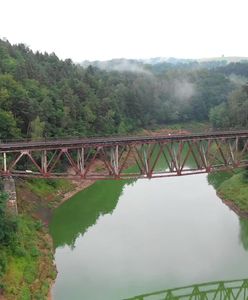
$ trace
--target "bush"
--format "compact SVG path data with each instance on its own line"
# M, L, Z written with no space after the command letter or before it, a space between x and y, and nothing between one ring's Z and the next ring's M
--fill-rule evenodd
M31 294L29 288L26 286L22 288L20 293L20 297L17 299L24 300L31 300L32 298L31 299Z
M39 229L43 228L44 225L41 220L37 220L37 222L36 220L34 225L36 230L41 230Z
M3 275L6 270L7 264L7 257L6 252L2 249L0 249L0 278ZM0 287L1 289L1 285Z
M243 174L243 181L244 183L248 183L248 167L245 167Z
M8 215L7 217L6 212L6 208L7 196L4 192L0 192L0 243L3 245L10 245L12 241L16 238L16 233L18 226L16 217Z
M26 266L23 273L23 276L26 283L31 284L35 279L37 274L36 273L36 266L34 264L30 264Z
M35 247L32 247L30 250L30 255L33 257L38 257L40 255L40 251Z

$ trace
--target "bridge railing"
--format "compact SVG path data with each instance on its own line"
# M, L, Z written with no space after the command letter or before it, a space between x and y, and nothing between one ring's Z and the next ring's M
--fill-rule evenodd
M80 135L70 136L46 136L38 138L25 137L12 139L0 139L0 144L15 143L37 142L56 141L64 140L68 141L73 140L77 140L101 138L106 138L104 139L113 138L138 137L167 136L165 135L172 136L181 136L186 134L186 133L190 134L190 132L186 130L182 129L168 129L166 133L162 132L164 131L159 132L146 130L145 133L141 131L135 132L126 133L125 135L121 135L117 133L109 134L97 134L84 136ZM239 128L235 127L233 128L217 129L209 128L202 131L195 132L191 133L193 135L212 134L231 133L244 132L248 132L248 128Z

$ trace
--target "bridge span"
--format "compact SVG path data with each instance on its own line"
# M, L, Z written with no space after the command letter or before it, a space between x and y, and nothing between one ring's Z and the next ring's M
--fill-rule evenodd
M124 300L223 300L247 300L248 290L248 279L239 279L241 280L223 281L205 283L165 290L152 293L145 294L130 298Z
M206 173L213 171L248 166L248 158L247 154L248 144L248 131L226 131L224 132L213 132L194 134L143 136L108 137L94 138L84 138L62 139L31 141L20 141L0 142L0 176L51 178L98 179L153 178Z

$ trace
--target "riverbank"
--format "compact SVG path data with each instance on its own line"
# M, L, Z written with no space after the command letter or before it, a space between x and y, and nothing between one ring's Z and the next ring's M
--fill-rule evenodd
M5 263L4 275L1 278L1 282L4 298L9 300L36 299L45 299L50 287L51 283L56 277L56 269L53 262L53 254L52 241L46 228L37 220L29 216L22 214L17 217L17 221L18 227L16 236L8 247L2 245L0 250L2 259L1 264Z
M53 261L53 244L47 228L40 220L37 215L37 210L43 199L33 192L30 187L31 183L27 181L17 180L16 183L19 215L13 218L16 225L16 233L7 245L1 245L0 254L0 263L1 277L0 282L2 290L2 298L7 300L38 299L46 299L48 293L51 285L56 277L56 268Z
M209 183L213 185L219 198L232 210L239 216L244 218L248 218L248 171L243 169L235 169L237 170L214 173L208 174L208 179Z

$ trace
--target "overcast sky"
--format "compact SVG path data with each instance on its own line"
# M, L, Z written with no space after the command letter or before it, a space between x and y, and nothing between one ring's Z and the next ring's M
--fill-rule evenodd
M85 60L104 60L114 58L145 58L161 56L166 57L191 58L230 56L248 56L248 0L242 0L111 0L0 0L0 38L6 37L12 43L24 43L34 50L54 52L62 59L69 58L77 62Z

